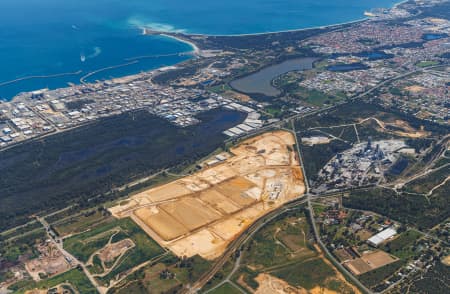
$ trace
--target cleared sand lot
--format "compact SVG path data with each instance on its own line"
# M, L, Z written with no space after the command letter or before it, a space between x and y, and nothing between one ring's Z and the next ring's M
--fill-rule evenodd
M288 283L269 274L259 274L255 279L259 285L257 289L254 293L257 294L304 294L308 293L306 290L299 288L294 287L288 284Z
M130 217L162 246L167 248L179 256L192 256L198 254L207 259L212 259L221 255L228 244L257 219L286 202L304 194L305 190L303 175L294 146L296 138L288 131L275 131L266 133L247 140L230 150L232 156L216 165L205 169L197 173L162 186L150 189L133 196L119 205L109 209L116 218Z
M399 259L383 251L375 251L373 252L364 254L360 257L345 263L344 264L348 269L356 275L360 275L394 262Z

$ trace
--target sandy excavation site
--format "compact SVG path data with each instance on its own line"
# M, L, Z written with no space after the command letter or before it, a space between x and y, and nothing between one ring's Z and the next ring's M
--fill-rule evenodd
M206 168L193 175L188 176L165 185L150 189L133 196L117 206L110 208L111 213L118 218L130 217L162 246L167 248L179 256L192 256L198 254L207 259L212 259L221 255L228 244L258 218L286 202L302 195L305 191L303 176L294 146L295 140L292 134L286 131L276 131L267 133L247 140L231 150L231 157L211 167Z

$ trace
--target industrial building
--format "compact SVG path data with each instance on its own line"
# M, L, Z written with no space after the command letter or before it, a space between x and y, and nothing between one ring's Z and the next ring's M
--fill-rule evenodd
M397 231L393 228L388 228L384 230L369 238L367 241L370 245L376 247L380 244L391 238L397 234Z

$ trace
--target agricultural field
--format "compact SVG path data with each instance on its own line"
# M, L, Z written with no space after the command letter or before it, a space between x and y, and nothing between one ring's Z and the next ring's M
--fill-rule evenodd
M17 238L25 234L29 234L35 231L42 229L42 225L37 221L33 220L20 227L16 227L16 228L0 232L0 240L4 240L13 239Z
M38 228L19 236L15 236L9 239L6 239L0 242L0 255L9 262L14 262L18 261L19 256L24 254L26 255L37 256L37 252L34 248L34 245L40 242L46 238L45 228L40 227L42 228Z
M320 293L320 291L334 291L338 293L359 293L357 289L347 283L345 279L318 250L313 241L310 227L304 211L300 208L284 214L269 223L252 238L248 243L243 246L241 253L241 263L239 269L232 278L234 283L250 292L257 291L264 293L269 293L278 287L290 293L301 293L306 290L312 293Z
M286 202L299 197L304 193L305 187L298 157L294 148L295 140L293 134L286 131L276 131L263 134L244 141L231 149L229 158L220 160L211 166L206 167L194 174L170 183L141 192L109 209L113 216L119 218L130 217L150 236L162 246L168 248L178 257L199 255L210 260L220 256L230 242L257 219Z

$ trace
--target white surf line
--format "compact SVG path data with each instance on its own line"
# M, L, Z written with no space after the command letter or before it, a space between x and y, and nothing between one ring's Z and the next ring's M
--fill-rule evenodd
M166 30L168 31L153 29L151 27L139 26L143 29L143 33L146 34L146 29L165 36L170 37L189 44L194 47L197 47L189 41L182 39L172 35L165 35L168 34L175 34L187 36L194 36L217 37L235 37L256 36L269 34L286 33L298 32L317 29L330 29L345 25L353 24L362 22L372 19L369 17L363 17L353 20L351 20L338 23L334 23L325 25L300 28L289 29L274 31L268 31L252 33L230 34L219 34L197 33L191 33L184 30L178 31L174 31ZM389 9L396 8L402 4L406 3L411 0L402 0L398 2L393 4ZM377 8L376 6L372 8Z
M192 42L176 36L167 34L165 33L160 33L159 35L176 40L183 43L187 44L191 46L193 50L190 52L192 52L196 55L200 55L201 51L197 46L196 44Z

